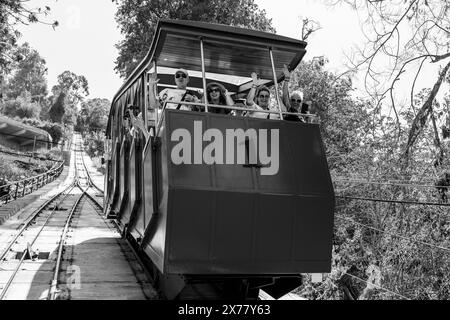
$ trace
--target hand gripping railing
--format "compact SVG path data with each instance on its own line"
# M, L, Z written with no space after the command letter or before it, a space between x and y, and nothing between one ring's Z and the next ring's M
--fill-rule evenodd
M42 174L29 178L13 182L0 186L0 205L5 204L11 201L15 200L24 196L55 180L61 173L65 162L61 162L54 168Z

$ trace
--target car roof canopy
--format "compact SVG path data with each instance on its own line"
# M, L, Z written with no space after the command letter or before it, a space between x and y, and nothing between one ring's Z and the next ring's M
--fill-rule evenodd
M270 33L217 24L179 20L160 20L155 31L155 35L147 56L133 72L119 91L114 100L118 98L123 92L135 82L137 78L155 62L160 80L159 85L169 87L175 84L173 76L176 69L183 68L188 70L190 74L190 87L203 88L201 75L202 67L201 58L200 39L203 39L206 76L208 82L215 81L222 83L232 92L242 92L248 90L251 86L251 72L257 72L262 82L268 85L273 84L273 74L269 49L272 49L277 79L278 82L284 78L282 70L284 63L292 70L299 64L306 52L306 42Z

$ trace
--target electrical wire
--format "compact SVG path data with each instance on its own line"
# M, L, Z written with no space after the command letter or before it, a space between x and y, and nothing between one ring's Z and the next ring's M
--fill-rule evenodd
M342 196L336 196L336 198L355 200L366 201L378 202L389 203L403 204L412 205L436 206L443 207L450 207L450 204L446 203L426 202L411 201L399 200L390 200L375 198L358 197Z
M345 272L343 273L351 277L366 283L367 284L371 285L377 288L385 291L397 296L401 297L406 300L412 300L401 294L395 292L383 287L377 285L373 283L369 283L369 282L361 278L351 274Z
M425 182L430 183L434 182L432 180L428 181L416 181L408 179L390 179L386 178L386 179L388 182L397 183L410 183L419 184ZM351 178L335 176L333 179L338 180L345 180L350 179L348 180L366 181L369 179L365 177L353 178ZM376 180L372 182L378 182L382 183L386 181L376 181Z
M450 253L450 248L435 245L419 240L418 240L408 237L394 233L393 233L377 228L361 223L357 222L353 219L340 216L336 216L337 218L349 221L360 226L380 232L395 237L414 242L427 246L437 249L443 250L444 251Z
M332 181L335 182L341 182L346 183L346 182L350 183L365 184L382 185L399 186L411 187L428 188L447 188L450 186L441 186L431 185L411 184L402 184L398 183L382 182L362 181L362 180L342 179L336 179Z

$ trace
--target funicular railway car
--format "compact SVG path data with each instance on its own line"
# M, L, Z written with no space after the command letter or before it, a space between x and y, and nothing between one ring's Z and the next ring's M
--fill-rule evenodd
M245 98L252 86L251 73L255 71L266 86L277 86L284 78L282 70L284 63L293 71L306 53L306 42L267 33L227 26L187 21L161 20L157 26L154 39L147 55L114 97L107 127L107 170L105 185L105 214L119 224L123 232L148 259L154 283L164 297L169 299L208 298L227 298L256 299L261 288L276 299L300 286L302 273L330 273L334 211L334 194L318 124L285 121L219 114L210 112L215 106L202 101L203 112L185 111L170 108L168 102L157 108L150 103L149 79L155 71L159 79L158 91L174 87L174 72L180 68L187 69L190 75L188 89L206 92L207 83L217 82L226 87L234 99ZM206 154L214 139L217 143L231 137L223 146L218 143L208 162ZM266 161L270 151L274 169L259 158L256 163L252 156L261 157L264 147ZM240 129L244 132L245 140L226 135ZM177 153L182 142L186 148ZM207 131L215 138L205 138ZM239 160L239 153L247 155Z

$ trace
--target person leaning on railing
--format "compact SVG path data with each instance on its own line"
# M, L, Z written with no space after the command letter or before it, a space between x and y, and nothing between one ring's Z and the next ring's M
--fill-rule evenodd
M259 86L258 76L254 71L251 75L253 82L253 84L247 97L247 106L254 109L256 111L249 111L248 116L257 118L268 119L280 119L280 115L277 113L271 113L257 112L257 110L266 110L270 111L269 107L270 99L270 91L267 87L263 85ZM281 105L281 109L284 113L287 109L282 102Z

